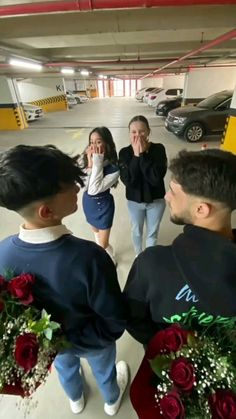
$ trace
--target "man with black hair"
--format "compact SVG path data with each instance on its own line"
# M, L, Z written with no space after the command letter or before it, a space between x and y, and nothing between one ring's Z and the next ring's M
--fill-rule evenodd
M171 220L176 224L185 225L183 232L168 246L155 246L147 249L136 258L128 277L124 292L129 308L129 314L127 330L136 340L146 345L157 331L166 327L171 323L193 324L200 327L207 327L213 324L227 323L236 313L236 230L232 230L231 223L231 215L236 206L236 155L216 149L193 152L182 151L171 162L169 168L172 174L169 189L165 196L166 201L169 206Z
M126 320L125 306L117 279L115 267L107 253L98 245L72 236L70 231L62 223L62 218L77 211L77 195L79 191L78 184L83 185L82 178L83 174L76 161L53 146L37 147L20 145L0 154L0 206L18 212L24 219L19 235L11 236L0 242L0 274L13 267L15 276L27 271L36 275L34 294L36 304L52 315L52 319L60 323L68 341L72 344L70 348L58 354L55 360L55 366L58 372L60 381L69 398L73 413L81 413L84 407L83 385L80 373L80 357L87 358L105 402L104 411L111 416L118 411L128 380L128 365L122 360L115 365L116 351L116 341L122 334L125 328Z

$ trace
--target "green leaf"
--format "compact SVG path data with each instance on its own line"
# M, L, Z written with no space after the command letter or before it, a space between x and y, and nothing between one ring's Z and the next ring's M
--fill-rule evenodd
M8 269L7 268L3 274L4 277L7 282L11 280L14 276L15 278L15 273L13 269L9 268Z
M44 334L47 339L51 341L52 337L53 334L52 329L48 328L44 330Z
M194 335L192 335L191 333L187 335L187 343L188 347L193 348L196 346L197 346L198 342Z
M59 323L52 321L49 323L50 328L53 330L61 329L59 328L61 327Z
M152 360L149 360L150 364L151 367L153 371L159 378L163 379L163 377L162 372L167 370L169 369L172 362L172 361L169 357L169 356L164 355L160 355L158 356Z
M48 314L44 308L41 313L41 317L49 322L50 322L50 317L52 316Z

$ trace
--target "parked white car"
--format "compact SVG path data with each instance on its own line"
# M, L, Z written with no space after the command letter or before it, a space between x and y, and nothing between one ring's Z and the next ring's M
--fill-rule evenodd
M156 95L164 89L161 88L156 88L150 92L145 92L144 96L143 97L143 101L144 103L148 103L149 98L154 95Z
M79 102L78 100L78 103L84 103L88 101L89 99L90 98L86 95L82 95L82 94L75 93L75 97L78 98Z
M137 100L142 101L143 99L143 97L146 92L150 92L154 90L156 88L154 87L150 87L146 88L143 88L136 92L136 96L135 96Z
M25 112L27 122L30 122L36 120L44 116L43 110L41 107L28 103L23 103L23 108Z
M69 95L73 96L76 100L77 104L85 103L85 102L89 100L89 99L86 95L82 95L78 93L76 93L71 90L67 90L66 93L68 95Z
M78 102L77 101L74 95L70 93L67 90L66 95L67 101L68 103L68 107L71 108L72 108L77 105Z
M173 88L169 89L163 89L159 92L155 94L149 96L147 104L152 107L156 107L160 101L170 98L176 97L183 93L183 89L181 88Z

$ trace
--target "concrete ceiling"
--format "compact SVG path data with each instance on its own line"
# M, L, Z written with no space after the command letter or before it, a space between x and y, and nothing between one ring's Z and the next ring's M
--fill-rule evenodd
M173 73L186 72L189 66L236 65L236 0L227 2L213 1L199 1L206 4L186 6L179 4L188 3L195 3L178 0L172 2L177 6L168 6L108 9L113 0L107 1L107 9L65 12L37 13L33 9L37 2L14 0L2 0L0 4L0 74L27 76L33 74L8 65L9 57L30 58L44 63L43 75L57 75L61 67L73 67L77 73L72 77L81 78L80 70L85 68L91 72L90 77L96 77L100 74L116 77L141 77L154 72L156 76L165 72ZM197 50L219 37L219 42L203 51L197 51L185 59L180 58L192 51ZM52 2L43 0L40 5L49 7ZM220 37L227 32L231 32L229 39ZM24 8L27 2L30 8L27 14ZM90 4L97 1L85 0ZM166 4L157 0L156 4ZM124 7L127 0L123 0ZM64 2L57 1L57 5Z

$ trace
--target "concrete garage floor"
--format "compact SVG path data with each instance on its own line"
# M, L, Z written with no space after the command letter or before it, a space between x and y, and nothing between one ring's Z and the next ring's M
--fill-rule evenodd
M169 158L175 155L180 149L199 150L202 143L190 144L176 137L165 130L163 120L155 116L154 110L132 99L120 98L109 98L107 99L95 99L66 112L61 112L46 114L43 120L31 123L28 129L20 132L0 131L0 152L18 144L38 145L53 144L57 146L65 152L73 154L82 152L87 144L89 131L96 126L106 125L110 128L114 137L118 150L129 143L127 126L129 121L134 115L142 114L148 118L152 131L150 138L155 142L162 142L165 146ZM113 191L116 204L116 210L113 229L111 235L111 242L114 247L118 264L118 276L122 289L134 258L134 253L131 242L130 233L130 228L123 185L121 184ZM44 417L48 419L68 419L74 417L69 408L67 399L57 379L54 368L46 383L38 389L33 399L38 404L32 408L29 414L29 419L38 419ZM89 368L84 360L83 364L86 382L87 405L80 417L86 419L100 419L107 418L103 410L103 402ZM143 355L143 349L126 332L118 342L118 360L123 359L130 364L132 378L136 372ZM79 208L77 212L66 219L65 223L76 235L86 239L93 240L93 236L85 220L81 205L82 191L78 196ZM0 418L22 419L24 415L24 409L18 410L16 405L21 399L10 396L2 396L0 408ZM22 219L14 213L0 208L1 225L0 234L1 239L18 231L18 226ZM168 244L183 229L169 222L168 210L166 210L160 227L159 244ZM136 413L132 410L127 391L121 407L116 417L124 419L136 418ZM208 140L208 147L219 147L220 138L213 137ZM169 174L166 178L166 186L168 187Z

